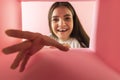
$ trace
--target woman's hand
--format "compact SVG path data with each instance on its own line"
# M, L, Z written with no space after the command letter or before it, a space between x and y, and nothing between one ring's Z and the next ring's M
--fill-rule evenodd
M3 49L3 52L6 54L10 54L15 52L19 52L11 66L12 69L16 69L19 65L21 62L20 68L20 72L24 71L26 65L31 56L34 55L34 54L45 46L53 46L63 51L67 51L70 49L66 47L56 41L49 37L41 34L39 33L35 33L26 31L14 30L7 30L6 33L8 36L19 38L23 39L27 39L26 40L18 44L7 47Z

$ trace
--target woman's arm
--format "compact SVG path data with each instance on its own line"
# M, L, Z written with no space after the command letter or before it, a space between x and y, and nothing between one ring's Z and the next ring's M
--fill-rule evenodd
M10 54L14 52L19 52L11 66L12 69L16 69L19 65L21 61L21 63L20 72L24 71L26 65L31 56L35 54L36 52L40 50L45 46L53 46L63 51L67 51L70 49L66 47L59 43L53 39L52 39L49 37L45 35L43 35L39 33L35 33L27 31L13 30L7 30L6 33L8 36L14 37L22 39L26 39L26 40L18 44L7 47L3 49L3 52L6 54Z

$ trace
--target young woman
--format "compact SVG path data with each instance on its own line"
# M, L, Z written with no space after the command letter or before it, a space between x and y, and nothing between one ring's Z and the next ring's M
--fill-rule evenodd
M85 31L84 30L81 24L75 11L71 4L68 2L55 2L51 7L49 11L48 17L49 25L50 30L52 34L51 37L56 40L60 43L64 44L65 46L66 44L71 48L81 48L81 47L85 48L89 47L89 38Z

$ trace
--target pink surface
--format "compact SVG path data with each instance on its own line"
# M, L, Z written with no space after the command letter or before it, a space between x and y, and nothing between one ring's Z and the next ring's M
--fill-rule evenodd
M21 11L20 4L21 6L20 1L14 0L0 0L0 56L1 54L1 49L9 45L14 44L20 41L20 40L13 38L11 38L5 35L5 30L8 29L21 29L22 25L21 27Z
M97 23L95 24L97 28L93 27L95 28L92 30L96 32L92 32L90 48L88 49L72 49L66 53L58 50L56 49L47 49L45 48L32 57L28 64L26 70L22 73L18 73L18 69L13 71L9 68L16 55L17 54L7 55L3 55L3 53L0 54L0 80L120 80L120 62L119 64L120 58L120 54L119 46L120 42L119 34L120 34L119 30L120 22L119 24L120 14L119 8L120 6L120 1L118 0L99 0L99 8L98 13L96 20ZM0 41L5 44L2 44L0 47L1 50L3 46L9 45L7 44L12 44L15 42L7 42L10 41L15 41L9 39L4 35L3 31L7 28L19 28L20 30L20 26L17 25L21 25L21 18L17 16L20 16L20 3L16 0L9 0L10 2L4 2L2 2L7 0L1 0L0 3L0 10L2 14L0 14L0 25L2 25L0 31L2 39L0 39ZM5 9L12 8L9 10L13 10L13 12ZM7 14L13 17L7 17L6 19ZM15 6L11 8L11 4ZM9 7L6 8L6 5L7 7L9 3ZM9 26L14 25L11 27Z
M82 49L72 49L66 53L67 52L63 52L56 49L52 50L53 49L44 49L37 53L36 55L32 56L32 57L27 66L25 71L23 73L19 73L18 70L18 69L14 71L10 69L9 68L11 64L11 63L16 55L15 54L11 55L8 56L4 55L0 58L0 62L2 65L0 71L2 74L0 75L0 79L3 80L120 80L120 77L118 73L113 70L108 66L101 61L98 57L93 54L96 54L88 49L84 49L80 48ZM4 59L4 63L3 65L3 61ZM7 74L7 78L6 76Z
M120 1L118 0L110 0L108 1L100 0L99 11L97 27L96 42L96 55L98 56L106 63L117 71L120 72L120 47L119 49L120 41L119 43L120 39L119 35L120 33L120 21L119 23L120 19L120 11L119 9L120 5Z

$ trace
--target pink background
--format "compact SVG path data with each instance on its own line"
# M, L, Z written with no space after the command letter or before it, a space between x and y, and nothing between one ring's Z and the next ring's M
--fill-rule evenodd
M96 9L94 16L94 22L93 27L91 31L90 38L90 48L84 49L83 48L77 49L71 49L71 50L67 52L63 52L56 49L55 50L47 49L43 49L33 56L32 57L28 64L26 70L22 73L18 73L18 69L13 71L9 68L16 55L17 54L5 55L1 52L0 53L0 80L120 80L120 52L119 47L120 43L120 39L119 35L120 33L119 29L120 25L120 14L119 8L120 6L120 1L118 0L97 0L97 4ZM1 51L3 47L17 43L21 40L18 39L12 38L6 36L4 32L5 30L10 28L17 29L22 29L22 24L21 5L20 0L0 0L0 38L1 43L0 48ZM90 0L81 0L84 1L92 1ZM24 1L29 1L27 0L26 0Z
M39 32L47 35L51 33L49 33L48 20L48 13L50 6L55 2L50 1L52 2L45 1L43 2L39 2L37 1L35 2L22 2L22 29L24 30L28 30L34 32ZM96 1L71 1L70 3L72 4L76 11L82 24L84 27L84 28L90 37L91 31L91 30L93 27L94 21L94 17L96 16L94 16L96 4Z

